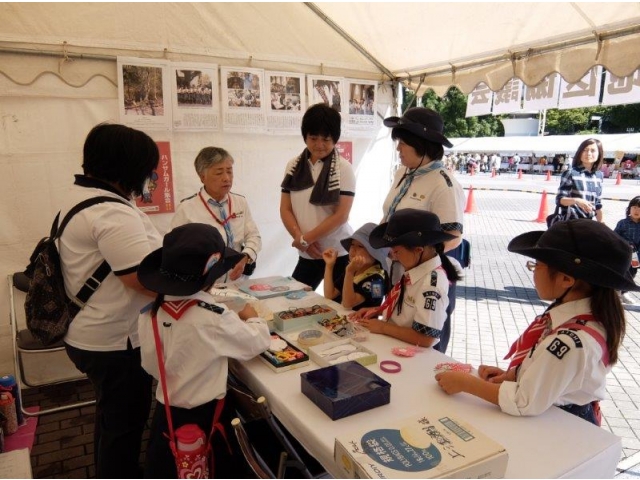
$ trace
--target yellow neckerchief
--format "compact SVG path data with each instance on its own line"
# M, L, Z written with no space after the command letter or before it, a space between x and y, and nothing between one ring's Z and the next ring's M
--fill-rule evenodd
M353 283L357 284L364 279L375 274L377 274L384 278L384 271L377 261L376 263L368 268L362 273L354 276Z

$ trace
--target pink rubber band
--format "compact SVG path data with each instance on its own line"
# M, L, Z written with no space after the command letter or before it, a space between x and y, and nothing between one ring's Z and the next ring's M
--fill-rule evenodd
M396 373L400 372L402 368L400 363L392 360L385 360L380 362L380 369L385 372L388 373Z

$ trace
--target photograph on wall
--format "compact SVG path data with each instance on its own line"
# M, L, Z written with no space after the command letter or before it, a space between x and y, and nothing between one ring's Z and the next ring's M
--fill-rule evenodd
M136 204L140 210L148 214L171 213L175 211L172 167L170 146L170 142L158 141L156 143L158 147L160 156L158 166L144 183L141 197L135 197Z
M218 130L219 126L220 113L218 89L218 65L214 64L179 63L173 62L171 66L173 113L173 128L177 130Z
M171 90L169 76L169 62L161 60L144 59L125 57L117 57L118 77L118 90L120 122L133 127L153 129L169 129L171 125L171 102L169 97Z
M374 131L376 124L376 116L374 115L377 106L376 95L377 83L363 80L347 80L346 84L348 95L348 119L346 127L351 131Z
M234 67L221 67L221 98L223 117L223 127L226 131L249 132L261 132L265 131L266 121L264 95L265 90L264 81L265 76L263 69L258 69Z
M270 132L281 134L285 133L296 134L300 134L300 126L303 114L306 110L306 98L304 94L304 75L293 73L266 71L265 76L268 82L269 94L269 105L267 109L267 127Z
M309 104L310 106L319 103L323 103L341 113L345 113L343 100L344 96L343 92L344 80L338 77L322 76L311 76L307 76Z

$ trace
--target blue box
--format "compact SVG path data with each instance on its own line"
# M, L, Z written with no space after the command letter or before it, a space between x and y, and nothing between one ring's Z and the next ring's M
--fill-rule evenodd
M390 403L390 384L354 360L322 368L301 374L301 391L333 420L342 418Z

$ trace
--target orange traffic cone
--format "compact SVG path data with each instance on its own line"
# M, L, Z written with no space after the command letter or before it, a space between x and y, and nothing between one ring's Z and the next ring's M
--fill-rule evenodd
M518 177L516 178L521 179L522 179L522 170L520 169L518 169Z
M542 193L542 195L541 202L539 210L538 217L535 221L535 222L540 223L545 223L548 215L547 197L547 193L545 189Z
M496 167L492 168L491 173L491 178L497 177L496 176L496 172L495 168Z
M473 188L470 184L469 191L469 193L467 199L466 207L465 208L464 213L477 213L477 207L474 198L473 192Z
M617 174L616 181L615 185L621 185L622 175L621 177L621 172L618 172Z
M546 176L546 181L550 181L551 179L551 172L548 170L547 169Z

